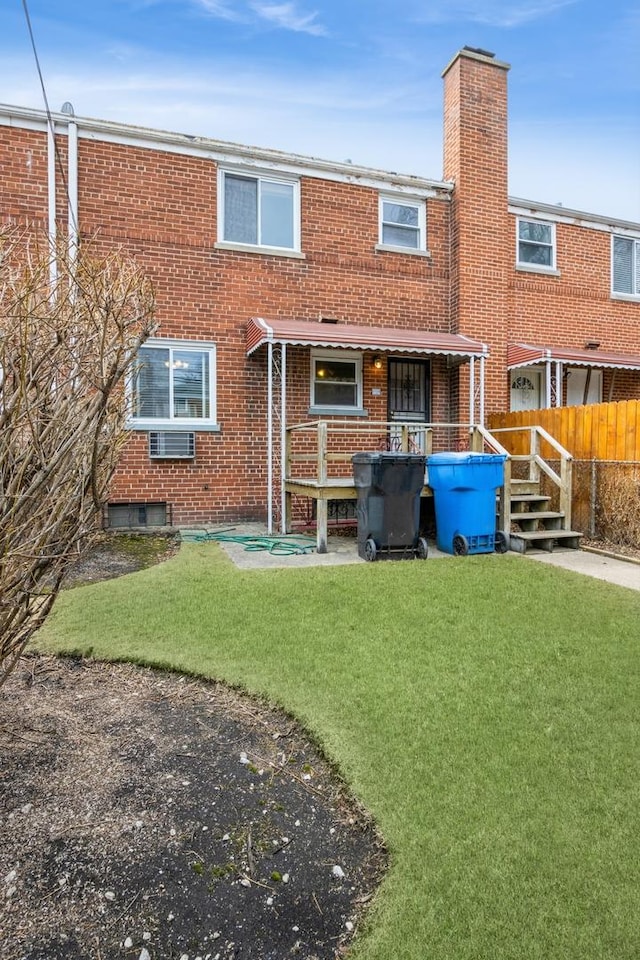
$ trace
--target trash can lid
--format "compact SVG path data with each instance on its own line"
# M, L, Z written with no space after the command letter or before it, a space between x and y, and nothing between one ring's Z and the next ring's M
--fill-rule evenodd
M501 454L490 454L478 452L466 451L454 451L432 454L427 457L427 467L431 464L456 465L474 463L504 463L506 456Z
M425 463L425 456L420 454L383 451L381 452L362 452L354 454L351 459L353 464L364 463L379 463L384 462L388 463L393 462L413 464L418 463Z

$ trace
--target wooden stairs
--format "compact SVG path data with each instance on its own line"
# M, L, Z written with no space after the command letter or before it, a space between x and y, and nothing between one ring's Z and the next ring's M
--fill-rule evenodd
M555 511L550 509L551 497L540 494L540 481L511 479L509 544L512 551L524 553L532 549L539 549L551 552L557 546L579 549L582 533L569 529L565 512L561 510Z
M474 435L475 449L490 449L505 456L504 473L504 486L497 498L497 529L506 532L510 549L521 554L535 548L551 552L556 545L579 550L582 534L571 527L572 501L572 455L538 424L525 427L499 428L489 432L478 426ZM554 498L541 491L541 479L544 475L547 488L554 490ZM558 510L551 509L552 502L558 504Z

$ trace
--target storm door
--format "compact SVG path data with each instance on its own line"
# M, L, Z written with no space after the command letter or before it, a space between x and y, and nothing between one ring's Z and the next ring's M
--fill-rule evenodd
M429 422L431 414L430 405L430 361L390 359L388 363L388 417L389 421L420 422ZM395 431L391 427L390 436L390 446L393 450L400 441L400 430ZM424 452L423 447L424 434L416 434L417 449L413 452Z

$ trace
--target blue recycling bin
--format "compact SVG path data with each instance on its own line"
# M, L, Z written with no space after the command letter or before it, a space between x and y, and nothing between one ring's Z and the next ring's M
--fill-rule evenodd
M496 551L502 553L508 549L508 539L505 532L496 530L496 490L504 485L504 455L467 452L449 452L430 455L427 459L428 483L434 494L437 547L444 552L457 555L484 553Z

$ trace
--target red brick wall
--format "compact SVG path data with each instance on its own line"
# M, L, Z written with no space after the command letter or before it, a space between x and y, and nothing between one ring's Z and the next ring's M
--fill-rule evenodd
M89 139L79 139L79 209L83 235L97 235L102 245L123 247L140 261L155 282L160 336L212 341L217 344L217 404L220 433L197 432L195 462L149 461L146 433L134 433L126 448L112 487L113 502L165 501L173 505L173 522L185 524L263 515L266 509L266 350L247 359L243 332L249 316L333 317L352 323L447 331L448 250L446 201L428 202L429 258L375 251L378 240L378 189L306 177L301 180L302 259L215 249L217 165L210 160ZM18 132L3 130L2 144L11 143L12 171L10 194L18 198L8 212L21 219L46 219L46 134ZM289 422L308 419L310 363L308 350L296 349L289 354ZM380 397L371 396L372 384L386 386L386 371L373 374L370 356L364 356L364 403L371 418L387 419L385 389ZM434 414L448 419L448 373L440 362L434 398ZM22 188L25 151L37 159L38 169L31 193ZM58 214L62 226L67 218L62 181L58 176ZM63 162L66 166L66 137L59 137Z
M379 194L392 191L355 183L336 182L309 175L301 178L302 259L216 249L217 167L213 159L82 137L79 141L79 207L82 232L135 255L155 282L161 336L217 343L217 404L220 433L198 432L196 462L152 462L148 458L146 433L133 433L112 486L113 501L165 501L173 505L173 521L183 525L264 515L266 508L266 350L247 358L243 332L249 317L335 318L344 322L463 333L489 343L491 354L486 373L486 411L509 409L506 345L511 340L582 347L587 340L599 340L603 349L636 352L639 305L610 299L610 234L572 224L556 224L559 278L522 272L515 269L515 225L507 200L507 68L496 60L462 52L444 72L444 177L455 182L453 197L427 200L427 257L377 251ZM47 226L47 172L46 133L0 126L0 218ZM468 419L468 366L450 371L442 358L432 360L432 419L450 421ZM288 422L309 420L310 351L292 347L288 359ZM364 354L364 405L371 419L386 420L386 366L378 373ZM640 376L621 373L616 377L613 396L640 394ZM61 229L68 222L63 180L58 172L57 212ZM61 162L66 172L67 137L57 137ZM609 373L604 380L605 398L610 387ZM373 396L372 387L383 387L380 397Z

